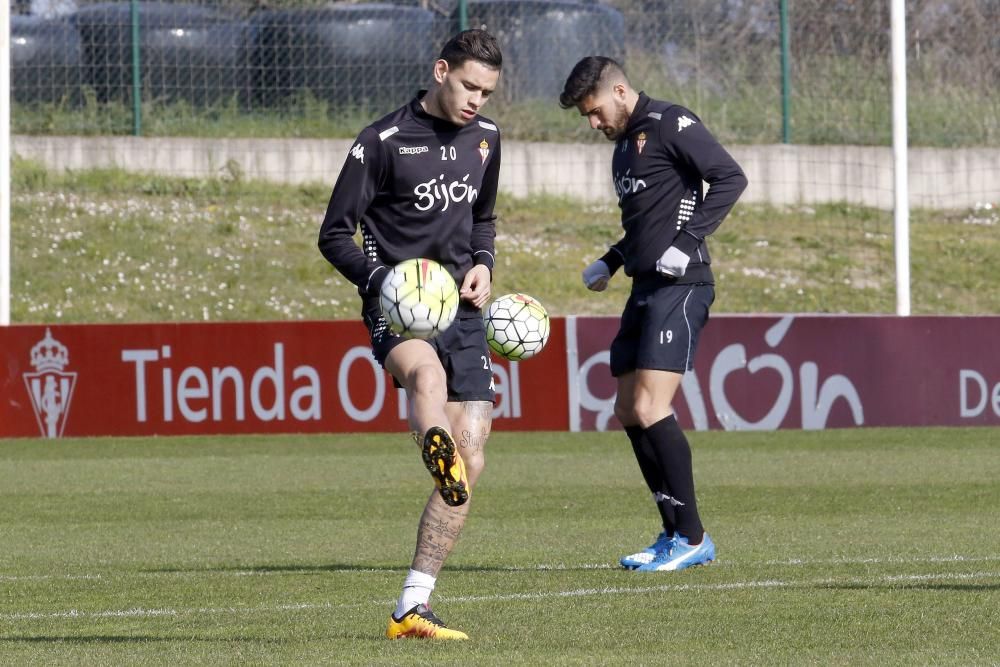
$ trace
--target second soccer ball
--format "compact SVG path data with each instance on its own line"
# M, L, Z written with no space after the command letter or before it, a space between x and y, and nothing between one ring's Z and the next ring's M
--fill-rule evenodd
M380 304L383 315L389 323L391 330L404 337L426 339L437 335L448 328L456 316L459 303L458 288L453 278L443 266L434 260L422 258L414 258L402 262L391 269L380 290Z
M525 360L538 354L545 345L549 337L550 323L547 311L537 299L523 293L513 293L498 297L490 306L485 316L488 344L495 353L507 359L516 361Z

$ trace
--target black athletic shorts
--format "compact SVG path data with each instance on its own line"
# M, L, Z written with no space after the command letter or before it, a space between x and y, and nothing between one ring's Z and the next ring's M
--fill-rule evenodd
M622 315L619 330L610 347L610 364L612 375L616 377L637 369L664 370L682 373L693 368L693 362L699 336L709 317L709 310L715 298L714 285L699 283L695 284L666 285L647 292L631 294Z
M448 400L453 402L470 401L494 401L495 393L484 319L480 311L463 303L459 308L456 318L445 331L426 341L435 351L446 373L448 388ZM383 368L388 354L394 347L407 339L391 332L388 323L382 315L377 298L365 300L362 313L364 322L368 329L375 358ZM401 386L397 379L393 378L397 387Z

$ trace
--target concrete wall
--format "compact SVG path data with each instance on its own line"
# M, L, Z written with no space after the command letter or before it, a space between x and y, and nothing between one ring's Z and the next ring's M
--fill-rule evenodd
M318 183L332 185L353 142L349 140L291 139L213 139L177 138L13 136L12 153L60 170L108 167L186 177L213 177L239 173L243 178L292 183ZM730 147L733 155L743 166L751 183L742 201L782 205L845 202L891 210L893 177L890 147L761 145ZM615 203L610 176L610 145L510 142L503 143L502 190L517 197L545 193L568 196L592 203ZM931 208L964 208L987 202L1000 202L1000 148L945 149L912 148L909 155L911 206Z

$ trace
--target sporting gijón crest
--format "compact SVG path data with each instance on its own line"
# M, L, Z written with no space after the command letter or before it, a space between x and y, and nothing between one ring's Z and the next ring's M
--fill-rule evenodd
M64 371L70 358L68 348L53 337L50 330L46 329L45 337L32 348L30 354L30 363L37 370L22 374L42 437L55 438L62 436L68 417L73 391L76 383L77 373Z

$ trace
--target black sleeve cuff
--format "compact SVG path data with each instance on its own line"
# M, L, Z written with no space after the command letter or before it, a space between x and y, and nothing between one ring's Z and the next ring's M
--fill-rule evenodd
M613 275L624 265L624 258L618 251L612 248L600 258L608 267L610 275Z
M474 265L484 265L489 269L492 277L495 262L495 258L492 252L485 250L479 250L473 254Z
M373 270L369 275L367 283L363 286L359 286L359 295L366 298L378 297L383 283L388 277L390 272L388 266L380 265Z
M673 241L672 245L691 257L701 244L702 240L696 236L684 230L682 230Z

